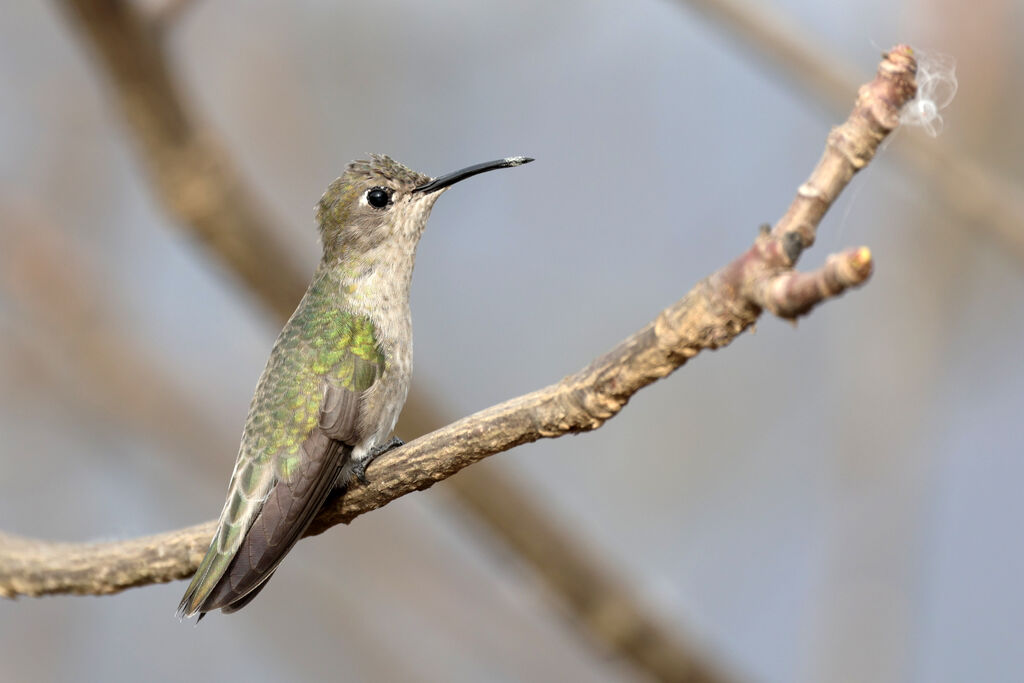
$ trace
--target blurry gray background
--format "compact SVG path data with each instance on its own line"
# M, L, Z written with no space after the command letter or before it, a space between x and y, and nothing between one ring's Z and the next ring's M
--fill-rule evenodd
M622 414L594 433L521 447L480 465L510 472L706 651L744 679L760 681L1014 681L1024 679L1024 554L1020 546L1024 373L1024 262L948 212L934 191L894 161L899 134L828 214L804 269L845 246L870 245L878 267L867 287L823 306L796 328L769 318L726 350L704 356L637 395ZM554 381L611 347L751 243L759 223L776 221L818 158L829 128L843 119L718 25L674 2L294 2L199 0L166 37L179 79L267 205L288 228L293 258L311 271L319 255L311 207L350 159L381 151L431 176L502 155L529 154L537 163L459 184L438 203L420 249L413 291L417 384L452 419ZM155 202L103 76L54 3L5 2L0 20L0 530L58 540L115 539L207 521L219 512L250 395L278 327L240 283L179 229ZM196 629L172 616L184 583L142 588L103 598L60 597L0 603L0 666L4 680L401 680L406 681L633 680L635 672L582 639L531 573L454 504L443 483L298 545L259 599L236 616L212 616ZM881 49L902 41L956 55L961 87L937 144L957 148L1014 184L1023 178L1021 11L1018 3L882 2L775 2L814 41L870 79ZM133 347L186 398L182 413L144 423L145 379L87 363L89 344Z

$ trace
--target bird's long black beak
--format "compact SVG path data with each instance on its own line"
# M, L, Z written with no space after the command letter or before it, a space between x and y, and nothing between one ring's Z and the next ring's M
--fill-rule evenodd
M434 179L427 183L413 189L412 192L418 192L429 193L441 190L472 176L485 172L498 169L519 166L530 162L535 159L522 156L517 156L476 164Z

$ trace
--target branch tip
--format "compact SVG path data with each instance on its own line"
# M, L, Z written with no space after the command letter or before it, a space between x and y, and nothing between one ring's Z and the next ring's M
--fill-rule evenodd
M867 246L863 246L854 250L849 259L851 267L856 271L864 273L865 280L870 273L873 267L871 250Z

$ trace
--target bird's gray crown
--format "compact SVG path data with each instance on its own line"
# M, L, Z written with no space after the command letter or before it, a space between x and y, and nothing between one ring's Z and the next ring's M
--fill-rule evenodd
M430 177L412 170L400 163L385 155L371 154L368 160L358 160L351 162L340 180L347 179L351 182L365 181L390 186L394 188L407 191L431 181Z

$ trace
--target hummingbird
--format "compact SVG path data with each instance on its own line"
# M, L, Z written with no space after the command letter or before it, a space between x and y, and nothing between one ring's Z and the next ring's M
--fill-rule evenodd
M235 612L250 602L262 589L336 487L344 488L355 478L365 482L365 469L372 459L403 442L391 436L408 393L412 368L412 331L409 293L417 246L435 201L451 185L482 172L523 165L534 159L519 156L481 163L432 179L382 155L371 155L369 159L352 162L321 198L315 210L324 253L308 289L274 343L250 405L226 499L212 541L177 609L179 618L212 611Z

